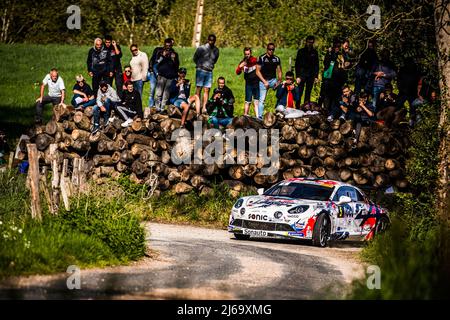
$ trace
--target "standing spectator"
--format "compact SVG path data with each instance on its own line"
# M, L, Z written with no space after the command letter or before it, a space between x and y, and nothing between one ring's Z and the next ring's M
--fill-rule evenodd
M173 80L177 77L177 73L179 68L179 58L177 53L173 49L171 40L167 40L167 38L163 49L157 52L156 57L157 65L158 63L157 70L158 74L157 79L156 91L155 96L155 105L157 110L160 111L164 109L169 99L170 93L170 86Z
M259 91L259 80L256 74L257 61L256 57L252 56L252 49L247 46L244 50L244 58L239 64L236 70L236 74L239 75L244 71L245 87L245 96L244 115L248 115L250 106L253 98L255 115L258 117L258 105L260 92Z
M417 99L419 94L418 89L419 82L421 78L421 74L419 69L417 65L411 57L406 58L403 66L399 70L397 78L397 86L399 90L399 98L398 103L402 108L407 100L411 109L415 99Z
M190 89L191 85L189 80L185 78L187 73L186 68L180 68L178 72L178 78L173 80L170 87L170 103L182 110L181 126L184 127L186 120L187 115L191 104L195 103L197 115L200 115L201 110L200 101L197 95L190 96Z
M371 72L376 64L378 59L376 52L376 44L375 40L369 40L366 49L362 54L358 62L356 67L355 84L355 93L358 97L362 89L366 92L372 92L372 88L367 88L368 81L371 76Z
M321 96L319 105L323 104L325 110L331 114L333 109L335 110L339 102L339 98L347 77L345 67L345 57L341 49L341 44L339 40L335 40L332 47L328 49L324 59L324 70L323 79L320 96Z
M154 107L155 103L155 94L157 82L158 70L157 71L158 63L157 58L158 52L159 52L164 49L164 45L160 47L156 47L153 52L149 62L148 78L150 85L149 97L148 106L149 108ZM174 39L172 38L167 38L164 42L165 46L172 48L174 44Z
M301 98L304 91L305 93L304 103L310 102L310 97L314 82L315 84L318 80L319 66L319 59L317 50L314 48L315 36L308 36L304 47L298 50L295 63L296 80L299 87L299 98L297 102L297 107L298 109L301 103Z
M328 118L328 121L332 121L334 118L338 118L338 117L343 120L345 120L349 118L349 114L353 111L356 103L357 103L356 98L356 97L351 90L349 86L344 86L342 90L342 95L338 106L334 106L334 108Z
M287 108L288 109L295 109L298 101L300 97L300 91L298 87L294 83L295 81L294 76L294 72L288 71L285 76L285 81L279 86L276 93L277 101L277 105L276 110L281 112L285 112Z
M395 67L390 60L390 51L387 49L383 49L380 55L380 60L375 66L372 71L373 83L373 106L374 110L377 110L377 103L379 98L379 94L385 89L385 85L390 82L395 78L396 74Z
M274 55L275 47L274 43L269 43L267 46L267 50L265 54L261 55L258 59L256 73L260 81L259 85L260 93L258 110L258 117L261 118L263 117L264 109L264 104L267 94L268 89L271 88L274 90L281 84L282 80L282 74L281 61L279 57Z
M101 81L99 85L99 89L97 95L96 106L95 104L93 112L94 120L94 125L92 130L92 134L96 132L100 129L100 114L103 113L104 119L104 126L108 123L110 113L112 108L116 108L117 104L121 101L116 91L105 81Z
M89 75L92 79L92 86L94 93L97 93L99 86L100 81L106 81L109 83L113 75L113 63L111 57L110 51L103 46L102 47L103 41L99 38L94 39L94 47L89 50L87 60L87 67Z
M216 37L213 33L208 36L208 42L203 45L198 47L193 57L193 60L196 65L196 94L200 100L201 98L201 92L203 88L202 112L205 112L205 107L209 97L209 92L212 85L213 73L214 67L218 60L219 56L219 49L215 45L216 41Z
M59 76L57 68L52 68L49 74L45 76L40 87L40 95L36 102L36 113L35 120L36 124L42 124L43 116L43 108L45 104L52 103L53 105L64 104L65 92L65 87L63 79ZM48 86L48 95L44 95L45 86Z
M123 92L126 90L127 90L127 88L125 84L127 81L131 81L132 82L131 76L132 74L131 66L130 65L126 65L124 68L122 76L122 86L119 91L119 88L117 91L120 97L122 97Z
M127 81L124 85L126 86L127 90L124 91L122 100L120 104L116 107L118 114L126 121L120 126L125 127L130 126L133 122L133 118L143 118L142 105L142 101L141 97L138 92L134 88L132 81Z
M123 85L122 78L122 64L121 66L122 51L120 45L117 44L115 40L112 39L112 36L106 34L104 44L105 42L105 47L110 53L112 61L113 69L113 74L108 83L112 85L113 79L115 79L115 83L117 92L120 92Z
M218 88L214 89L212 97L208 101L206 107L207 111L210 116L208 121L213 127L218 129L220 125L226 127L232 122L234 109L234 102L235 100L232 92L225 84L225 77L218 77Z
M130 62L131 70L132 72L131 77L134 87L139 93L142 98L142 96L144 82L147 78L148 66L149 62L148 57L146 53L139 50L138 46L135 44L130 45L130 50L132 54L132 58Z
M70 103L77 109L83 109L89 106L95 106L96 102L94 93L91 88L86 82L83 76L81 74L76 76L76 83L73 88L73 97Z

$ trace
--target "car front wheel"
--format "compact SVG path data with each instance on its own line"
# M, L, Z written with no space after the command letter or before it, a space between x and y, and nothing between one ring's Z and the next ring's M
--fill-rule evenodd
M314 226L313 236L312 238L312 242L314 246L322 247L326 247L328 243L328 241L330 237L331 227L331 223L329 218L327 214L323 213L324 214L319 215Z

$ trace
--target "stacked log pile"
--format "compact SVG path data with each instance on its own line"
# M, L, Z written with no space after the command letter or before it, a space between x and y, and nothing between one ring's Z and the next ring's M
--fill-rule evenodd
M131 127L121 128L122 121L116 118L111 124L95 134L90 133L92 122L92 107L76 112L71 106L55 107L53 119L45 125L35 127L29 132L30 141L37 145L41 165L51 166L51 159L57 159L60 164L66 159L85 158L85 170L91 178L100 183L110 177L118 177L122 173L129 174L133 181L139 183L155 183L159 191L172 190L180 195L195 190L200 193L209 193L213 183L223 182L230 186L231 192L237 194L248 186L267 187L281 180L296 177L321 178L344 181L361 187L384 188L391 185L403 190L408 186L404 170L407 145L407 129L390 129L378 124L362 128L359 140L355 141L354 125L349 121L335 120L329 123L324 116L317 115L294 119L286 119L280 114L266 113L262 120L244 116L236 117L231 124L234 129L253 129L259 133L261 129L279 129L278 145L280 157L276 172L271 175L265 175L260 171L265 166L261 154L257 154L256 161L252 161L249 152L237 152L235 139L234 148L228 149L233 141L219 135L210 139L222 139L223 149L218 156L221 161L206 164L206 162L186 164L174 163L172 155L204 158L205 147L210 143L205 141L201 150L194 150L195 141L192 137L192 129L185 140L172 141L172 133L180 127L180 112L170 105L166 114L151 113L147 119L134 121ZM20 144L19 159L26 157L26 141ZM246 140L246 150L259 143L254 137ZM199 116L203 132L208 128L206 116ZM192 110L187 121L194 120L195 114ZM271 143L271 130L268 130L267 141ZM50 151L50 145L57 145L57 151ZM268 154L274 151L272 146L268 146ZM234 160L232 165L226 160Z

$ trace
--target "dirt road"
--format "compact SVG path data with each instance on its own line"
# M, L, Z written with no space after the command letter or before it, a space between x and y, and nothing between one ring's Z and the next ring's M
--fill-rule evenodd
M222 230L176 225L149 223L147 227L150 235L148 239L150 248L155 252L154 256L125 267L113 267L81 270L81 289L68 290L66 282L69 274L65 273L49 276L34 276L9 279L0 284L0 299L148 299L305 299L329 297L330 292L338 295L342 294L342 285L348 283L355 277L363 275L363 269L357 258L361 246L356 243L335 244L330 248L324 249L313 247L308 242L300 242L272 240L255 240L241 241L233 239L228 232Z

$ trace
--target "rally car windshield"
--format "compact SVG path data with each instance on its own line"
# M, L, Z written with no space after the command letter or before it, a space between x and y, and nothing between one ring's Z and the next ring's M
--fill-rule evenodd
M329 200L334 188L335 187L329 187L317 185L302 183L291 183L286 185L284 184L279 184L267 190L263 195L274 196L279 196L292 198L312 200L321 201L325 201Z

